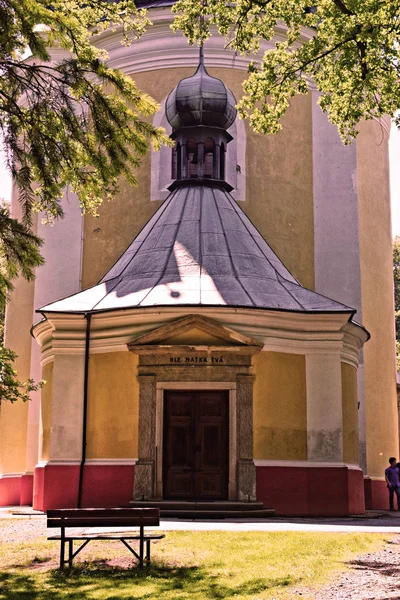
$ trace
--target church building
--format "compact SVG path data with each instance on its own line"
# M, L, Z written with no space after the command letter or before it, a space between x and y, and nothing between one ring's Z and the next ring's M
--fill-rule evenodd
M136 189L122 182L119 195L101 207L99 219L80 215L78 200L66 190L63 201L66 217L51 227L37 223L36 231L44 240L45 265L37 269L35 282L18 281L6 314L6 345L17 351L19 377L47 381L28 403L0 404L0 505L30 505L39 510L63 507L112 507L154 503L223 503L275 509L277 515L346 515L363 513L366 508L388 508L387 491L383 473L389 456L398 454L396 381L388 149L390 119L360 124L360 134L350 147L343 146L335 129L317 106L318 94L310 85L309 95L294 98L277 136L256 135L235 113L248 62L224 48L224 40L215 34L200 51L171 30L170 1L137 3L148 8L153 26L129 47L121 46L118 32L104 32L97 42L109 52L110 64L132 75L138 86L161 103L153 122L166 128L176 145L148 155L139 170ZM13 210L17 215L18 203L14 197Z

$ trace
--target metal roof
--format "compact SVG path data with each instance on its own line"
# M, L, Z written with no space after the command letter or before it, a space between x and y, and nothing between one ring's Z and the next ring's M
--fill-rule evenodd
M291 311L302 313L355 313L353 309L301 286L285 267L222 183L193 181L177 186L115 264L98 284L86 290L42 307L39 312L82 313L151 306L222 306Z

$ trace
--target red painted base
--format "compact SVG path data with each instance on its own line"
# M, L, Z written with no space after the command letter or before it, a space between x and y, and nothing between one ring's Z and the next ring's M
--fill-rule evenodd
M55 465L47 465L42 467L36 467L34 475L33 504L33 509L38 510L45 511L51 508L77 508L79 477L79 465L67 465L63 466Z
M21 506L32 505L33 499L33 487L34 479L33 475L22 475L21 479L21 483L20 504Z
M361 470L348 469L347 467L268 467L256 467L257 487L257 497L267 507L273 507L278 515L340 516L363 513L365 509L363 474Z
M13 477L5 477L0 479L0 506L15 506L20 505L21 492L21 476L17 476Z
M81 504L82 508L89 507L111 507L126 506L132 498L133 488L134 465L86 465L84 469L83 481L82 500ZM45 511L51 508L76 508L78 504L79 475L80 469L79 465L66 466L56 465L48 465L35 468L33 500L33 509Z
M379 481L371 480L368 476L364 481L366 504L366 508L371 510L389 510L389 495L386 483L385 481ZM396 507L396 497L395 499L395 509Z
M112 507L127 506L132 499L133 495L134 465L86 465L84 474L82 504L83 507Z

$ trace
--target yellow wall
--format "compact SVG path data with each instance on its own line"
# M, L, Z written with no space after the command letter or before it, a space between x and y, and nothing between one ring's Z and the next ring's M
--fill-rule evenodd
M279 134L266 136L252 132L246 122L247 138L247 189L246 202L240 204L250 218L291 273L306 287L314 290L314 243L312 138L311 95L295 98L291 103L291 107L282 121L283 128Z
M28 379L30 375L31 348L32 340L30 333L30 328L32 324L33 306L33 283L20 278L14 282L15 289L11 296L11 301L6 308L5 345L14 351L18 356L14 366L18 373L18 378L24 381ZM28 404L21 401L12 404L3 401L1 406L0 421L0 468L2 473L23 473L26 469L26 455Z
M254 458L258 459L285 460L307 460L307 428L305 356L299 355L270 352L262 352L254 357L254 369L255 379L253 392L254 450Z
M41 422L42 424L41 439L39 443L40 461L48 461L50 458L50 434L51 420L52 398L53 375L54 361L43 366L42 377L46 382L41 392Z
M252 133L246 122L247 138L247 186L246 201L239 203L291 272L307 287L314 287L313 195L312 168L312 142L311 95L295 98L283 122L283 129L277 136L265 136ZM150 154L143 158L142 166L137 173L139 186L133 188L121 182L119 196L100 208L100 218L85 217L84 232L83 289L98 282L124 251L136 235L161 204L150 200ZM134 78L139 88L147 92L160 103L182 78L190 76L195 71L191 68L178 68L134 74ZM209 68L211 74L222 79L238 99L241 94L241 83L246 75L243 71L233 69Z
M138 391L137 370L138 356L130 352L121 352L91 355L89 363L88 416L87 458L137 458L138 454Z
M364 347L365 373L365 402L368 476L382 477L389 456L396 456L398 449L398 425L395 368L395 349L392 250L390 219L389 169L386 133L378 123L371 121L360 125L360 133L357 140L360 247L363 325L371 332L371 339Z
M358 426L358 406L357 383L357 372L355 368L348 364L342 362L341 366L342 382L342 400L343 422L343 462L350 464L359 464Z

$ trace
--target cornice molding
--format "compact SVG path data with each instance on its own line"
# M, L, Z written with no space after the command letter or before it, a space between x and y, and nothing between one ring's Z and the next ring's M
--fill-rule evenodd
M360 352L365 342L367 342L369 338L368 332L363 328L349 322L343 328L344 335L343 340L343 347L341 353L341 361L357 369L360 361Z
M348 314L306 314L221 307L211 308L198 307L198 313L192 315L193 307L187 308L182 307L145 308L94 314L91 321L90 354L101 354L111 352L125 352L129 350L139 353L153 353L155 344L151 345L151 340L174 330L177 322L188 322L195 317L200 322L214 322L220 336L223 331L229 339L234 332L239 345L216 346L217 350L231 351L240 350L245 351L246 343L248 352L255 353L261 349L265 352L279 352L291 354L339 354L342 361L356 368L359 362L359 351L369 336L363 328L348 322ZM83 315L47 314L47 319L34 326L33 332L41 347L41 366L51 363L57 355L84 355L85 349L86 321ZM163 344L160 339L159 350L163 352L181 352L187 350L189 346L193 350L209 350L209 346L186 344Z
M198 49L196 45L190 46L182 34L173 32L170 26L174 17L169 7L150 9L149 14L153 24L140 39L132 39L132 45L127 47L121 44L122 36L120 28L105 32L93 39L93 43L107 51L109 55L109 65L123 70L129 74L169 68L179 68L196 67L198 63ZM211 28L212 36L206 41L206 48L207 66L231 68L247 71L249 63L256 58L261 59L265 51L275 47L276 42L285 41L286 37L286 29L283 25L276 27L276 34L272 40L261 42L258 54L245 57L235 53L227 47L227 40L218 34L215 26ZM313 35L313 29L304 29L303 34L304 41L310 39Z
M329 314L307 314L222 307L198 307L195 318L214 321L219 332L234 332L240 344L247 344L252 347L262 347L263 351L270 351L303 354L340 353L344 362L357 366L358 362L358 353L367 337L365 330L352 323L348 323L349 313ZM146 351L145 347L157 330L168 332L179 319L191 319L193 308L178 307L145 308L94 314L91 321L90 350L92 354L112 352L127 352L127 348ZM42 366L53 360L56 355L75 354L83 355L85 346L86 321L83 315L62 314L47 314L47 320L39 323L33 328L33 332L41 347Z

